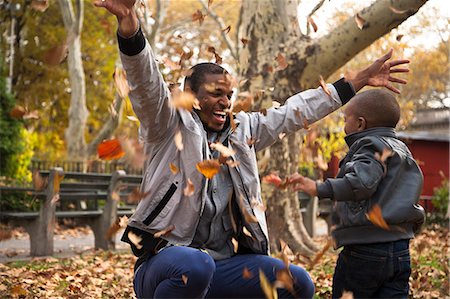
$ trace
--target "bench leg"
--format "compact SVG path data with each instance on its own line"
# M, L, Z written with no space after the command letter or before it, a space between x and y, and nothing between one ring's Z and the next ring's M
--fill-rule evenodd
M106 239L106 234L109 228L110 227L104 227L104 222L102 218L103 217L100 217L96 219L91 219L85 222L90 226L94 234L95 242L95 248L97 249L110 250L114 250L115 248L115 240L116 239L112 238L109 240Z
M41 256L49 256L53 255L54 251L54 218L52 222L46 223L37 219L36 220L29 222L24 225L22 224L29 235L30 241L30 256L34 257Z

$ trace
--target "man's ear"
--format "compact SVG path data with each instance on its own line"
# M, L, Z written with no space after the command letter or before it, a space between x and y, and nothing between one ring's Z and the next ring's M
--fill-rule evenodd
M358 117L358 121L357 119L358 125L358 131L362 131L366 129L367 127L367 122L365 118L363 117Z

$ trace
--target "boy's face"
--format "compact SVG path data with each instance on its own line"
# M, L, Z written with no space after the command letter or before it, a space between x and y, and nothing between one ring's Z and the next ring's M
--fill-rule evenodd
M200 87L196 96L199 101L201 109L197 113L206 129L213 131L218 131L222 130L226 121L227 114L226 110L230 108L233 91L230 82L228 82L223 74L205 74L204 78L205 78L204 82Z
M343 115L344 113L344 119L345 123L344 130L347 135L351 134L352 133L361 131L365 129L365 122L363 118L356 115L354 110L354 105L350 104L344 109Z

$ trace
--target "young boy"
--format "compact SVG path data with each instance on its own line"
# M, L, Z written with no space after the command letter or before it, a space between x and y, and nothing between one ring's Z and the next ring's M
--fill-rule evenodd
M339 255L333 279L332 298L340 298L344 291L352 292L355 298L407 298L409 290L408 282L411 270L410 266L409 241L424 222L424 210L417 203L422 189L423 177L408 148L403 142L396 138L395 129L400 117L400 109L395 97L385 90L375 89L356 94L344 109L346 141L349 147L348 153L340 163L340 169L336 178L318 182L296 174L291 181L296 184L295 189L302 190L311 195L334 200L331 229L336 248L344 247ZM370 222L368 216L374 207L381 208L382 217L388 226L383 228Z

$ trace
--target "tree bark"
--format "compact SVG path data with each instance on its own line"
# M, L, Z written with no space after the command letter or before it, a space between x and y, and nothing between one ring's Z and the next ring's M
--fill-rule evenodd
M366 21L363 29L359 29L353 16L337 27L326 36L315 40L300 34L297 19L297 1L279 0L261 0L259 1L243 1L241 26L239 31L240 37L249 40L239 51L239 75L249 80L242 88L256 94L260 89L265 91L260 101L255 103L254 110L258 110L265 101L277 100L283 103L289 96L304 89L317 87L321 74L325 79L366 47L416 13L427 0L399 0L394 2L383 0L378 1L358 13ZM273 236L284 239L293 250L310 257L318 249L307 233L303 223L297 195L283 190L276 190L270 194L264 194L268 205L267 215L272 248L274 250L276 241ZM271 147L271 159L268 172L277 170L283 176L298 171L298 154L301 144L299 136L295 134L278 142ZM289 64L288 68L277 72L272 71L276 67L275 58L279 53L283 54ZM399 11L407 10L401 13L395 13L390 6Z
M71 96L70 105L68 113L68 126L65 133L65 137L68 157L70 159L86 159L86 154L85 130L88 113L86 102L86 98L85 75L82 62L81 51L81 34L84 10L84 1L80 0L76 0L76 11L74 12L71 0L59 0L62 16L67 33L68 53L68 61L69 75L71 87Z

